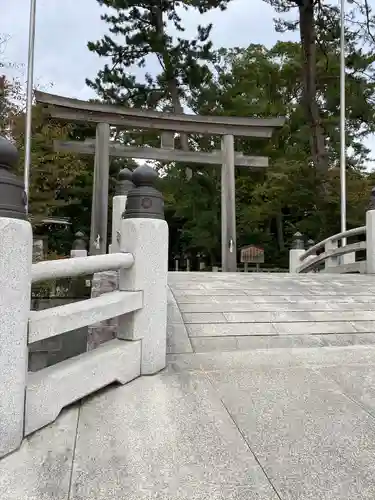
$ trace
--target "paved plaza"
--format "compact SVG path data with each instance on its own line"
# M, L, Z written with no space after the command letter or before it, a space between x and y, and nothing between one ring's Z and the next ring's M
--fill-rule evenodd
M370 276L232 275L171 273L168 316L168 367L157 375L140 378L124 386L111 386L64 410L55 422L25 440L20 450L0 460L0 499L10 500L346 500L375 498L375 346L373 342L375 315L372 304L375 286Z

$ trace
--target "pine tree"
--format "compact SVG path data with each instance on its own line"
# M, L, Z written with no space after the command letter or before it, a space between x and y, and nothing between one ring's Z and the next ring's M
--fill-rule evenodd
M298 10L297 20L292 21L284 19L276 19L276 30L280 32L299 30L303 65L302 64L303 88L302 102L304 106L305 118L310 128L310 147L312 161L318 172L323 173L328 170L329 162L326 145L326 135L319 107L319 90L317 86L317 54L327 43L327 33L336 49L340 34L339 9L329 1L323 0L263 0L274 7L277 12L285 14L296 9ZM375 39L372 33L375 24L373 15L368 0L349 1L351 9L346 12L346 21L347 29L346 38L350 43L349 52L353 53L353 45L360 39L360 44L367 43L375 44Z
M100 3L115 10L116 14L103 14L102 19L110 26L109 30L113 37L106 35L98 42L89 42L88 48L100 56L111 57L112 65L106 64L94 81L87 80L87 84L92 88L106 101L129 106L154 108L158 107L166 111L183 113L183 105L191 89L197 88L211 76L209 64L213 59L212 44L209 38L212 26L198 26L196 36L192 39L183 38L184 29L180 10L195 9L201 14L214 7L225 8L229 0L96 0ZM128 72L131 66L145 67L147 59L153 56L160 62L161 72L155 76L146 73L145 82L137 81L136 77ZM180 34L175 38L167 32L171 26ZM187 149L187 137L181 138L183 148ZM122 43L117 40L118 35L122 37Z

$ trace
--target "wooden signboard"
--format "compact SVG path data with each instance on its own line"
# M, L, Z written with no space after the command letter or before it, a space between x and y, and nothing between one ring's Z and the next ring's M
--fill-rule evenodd
M254 245L248 245L250 246L243 247L240 252L240 259L241 263L250 264L248 263L257 264L263 264L264 262L264 249L258 246Z

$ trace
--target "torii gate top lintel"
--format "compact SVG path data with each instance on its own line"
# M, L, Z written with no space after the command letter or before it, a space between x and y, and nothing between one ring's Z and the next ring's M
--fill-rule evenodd
M127 108L116 105L105 104L64 97L43 92L35 91L36 102L45 106L47 114L51 117L81 122L106 123L119 127L130 127L163 130L176 132L209 134L216 135L228 135L251 137L270 138L275 128L282 127L286 119L282 117L274 118L249 118L243 117L179 114L132 108Z

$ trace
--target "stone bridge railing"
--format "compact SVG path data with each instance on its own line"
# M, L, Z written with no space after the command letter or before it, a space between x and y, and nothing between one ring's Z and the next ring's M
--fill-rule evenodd
M138 167L133 173L132 179L134 186L129 193L125 213L116 223L116 243L110 254L48 261L32 264L32 227L26 219L23 185L9 170L18 160L17 149L0 137L0 401L0 457L18 448L24 437L54 420L62 408L113 382L125 383L143 374L154 374L166 366L167 273L168 269L168 228L163 216L163 202L160 194L153 186L157 174L149 167ZM104 343L95 349L35 372L28 372L28 349L31 344L113 317L118 317L117 338ZM118 271L118 290L93 298L40 311L30 311L30 298L31 284L51 279L91 274L109 270Z
M294 273L323 272L330 273L352 273L375 274L375 189L374 187L369 209L366 213L366 225L348 230L334 235L316 244L310 240L308 242L308 248L305 250L304 238L299 232L294 235L294 243L289 256L289 272ZM365 255L365 258L360 258L361 253Z

